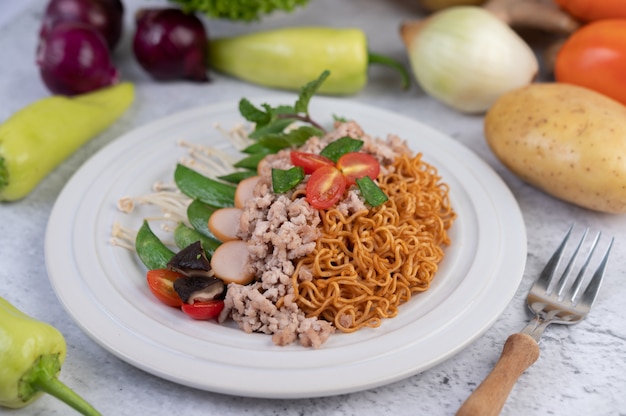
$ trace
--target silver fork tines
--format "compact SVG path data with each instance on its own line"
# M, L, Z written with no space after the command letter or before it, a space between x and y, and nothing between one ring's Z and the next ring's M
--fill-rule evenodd
M612 237L606 250L590 280L585 284L585 275L600 239L602 233L597 233L590 244L587 253L574 281L571 282L572 273L588 233L588 228L584 230L569 259L560 277L557 271L564 256L565 250L573 228L573 224L567 232L563 240L544 268L537 280L530 289L527 300L528 306L535 316L521 332L530 335L538 342L545 328L551 323L568 324L574 324L585 318L597 296L605 272L608 259L613 243Z

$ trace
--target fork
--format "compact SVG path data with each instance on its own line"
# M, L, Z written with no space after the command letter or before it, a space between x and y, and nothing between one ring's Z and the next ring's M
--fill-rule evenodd
M562 273L558 278L557 269L564 257L565 249L573 228L573 224L568 230L564 238L529 291L527 298L527 304L534 317L520 333L510 335L506 341L499 359L491 372L462 405L455 416L479 415L484 416L498 415L515 383L525 370L539 358L539 340L546 327L550 324L576 324L586 317L597 295L603 279L613 242L612 237L597 267L588 283L584 284L584 277L601 235L597 233L590 246L576 277L572 283L572 272L589 229L585 229Z

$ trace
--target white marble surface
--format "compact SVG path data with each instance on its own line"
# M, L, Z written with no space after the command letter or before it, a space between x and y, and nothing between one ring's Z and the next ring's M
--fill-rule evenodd
M435 127L472 149L496 170L512 190L522 210L528 234L528 258L523 280L516 294L495 324L473 343L451 359L427 371L386 386L342 396L294 400L251 399L222 395L181 386L148 374L116 358L95 343L77 327L56 299L45 271L43 241L48 215L63 185L89 157L127 131L165 115L199 105L267 93L265 89L213 74L213 83L201 85L184 82L155 83L135 63L130 48L133 11L143 5L165 6L165 0L126 0L126 33L114 56L124 78L137 84L136 104L118 123L83 147L47 177L31 195L17 203L0 203L0 294L31 315L55 325L65 334L69 354L60 378L90 400L104 415L189 414L224 415L451 415L492 368L508 335L521 329L526 322L525 297L530 284L571 221L615 235L616 241L606 280L589 319L574 327L550 326L541 341L541 357L519 380L501 414L507 415L626 415L626 250L626 217L592 212L558 201L521 182L496 160L484 142L481 116L461 116L424 95L415 84L409 92L401 92L396 78L387 71L372 68L369 86L350 99L392 110ZM271 27L317 24L360 27L368 34L371 49L389 54L407 62L397 31L401 20L420 14L410 0L312 0L308 7L290 15L275 15L258 24L243 25L216 21L207 22L210 35L219 36ZM34 63L36 37L44 1L24 2L9 18L10 1L0 2L0 14L4 22L0 29L0 122L31 101L48 96ZM69 415L72 411L51 397L44 397L27 408L15 411L0 409L0 413L10 415Z

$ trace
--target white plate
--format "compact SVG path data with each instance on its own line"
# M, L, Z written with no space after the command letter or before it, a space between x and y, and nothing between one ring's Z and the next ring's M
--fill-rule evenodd
M100 151L79 169L60 194L49 219L45 243L46 262L51 283L60 301L79 326L91 337L114 355L143 370L172 381L204 390L244 396L275 398L295 398L334 395L366 389L396 381L425 370L451 357L481 335L498 317L512 298L522 277L526 258L526 233L520 210L510 191L493 170L464 146L434 130L415 121L386 111L339 99L316 97L311 101L310 113L330 127L333 114L354 119L371 135L384 137L389 133L397 134L408 141L411 148L424 154L424 159L435 165L450 188L451 203L459 216L451 230L452 243L430 289L402 306L398 317L385 321L380 328L333 335L318 351L297 346L276 347L268 335L247 334L233 326L191 320L176 309L164 307L150 294L145 281L145 269L133 253L110 244L111 227L114 221L138 229L146 211L123 215L115 208L119 197L147 194L156 180L171 182L175 164L185 152L175 144L178 139L226 146L223 135L215 129L215 122L227 128L242 122L235 102L197 108L167 117L126 134ZM292 96L252 100L258 105L264 102L276 104L293 102Z

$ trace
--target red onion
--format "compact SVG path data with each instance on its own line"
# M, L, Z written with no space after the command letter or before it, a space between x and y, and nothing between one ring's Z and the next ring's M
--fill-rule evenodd
M40 33L40 38L45 39L56 24L69 21L82 22L91 26L103 35L110 49L113 50L121 36L123 28L123 18L124 8L121 0L50 0L46 8Z
M83 23L75 22L64 22L54 26L46 38L41 40L37 53L37 61L42 79L50 91L56 94L71 95L80 94L118 83L119 73L112 63L110 53L105 40L95 29Z
M206 31L203 24L199 18L192 14L187 14L178 9L171 8L163 9L142 9L138 11L136 18L136 32L134 37L133 48L135 56L141 66L154 78L160 80L170 80L182 78L203 82L209 81L207 74L208 68L206 54L208 41Z

